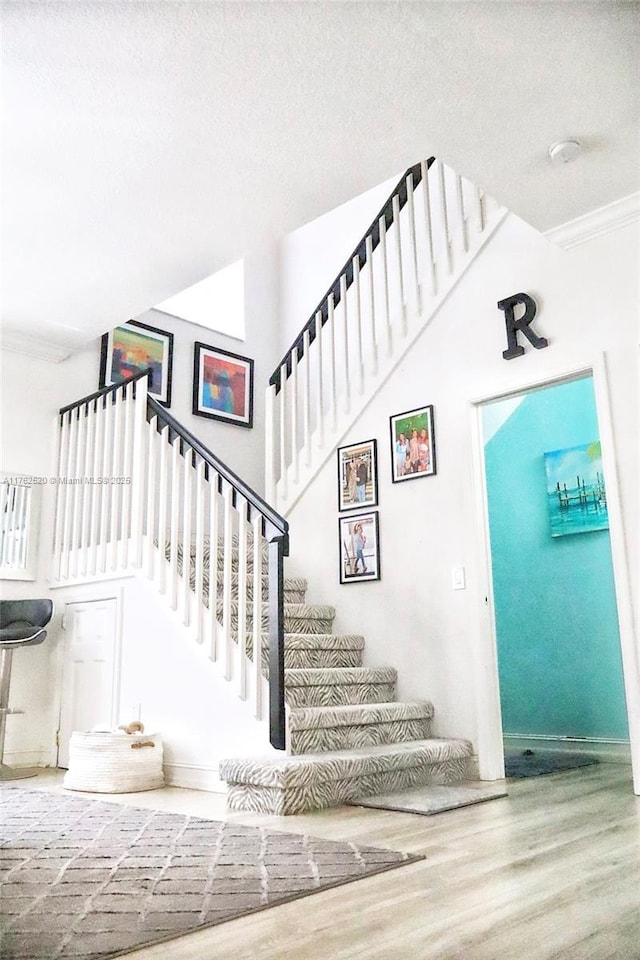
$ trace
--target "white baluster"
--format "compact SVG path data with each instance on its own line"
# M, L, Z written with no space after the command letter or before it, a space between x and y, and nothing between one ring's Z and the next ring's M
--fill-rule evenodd
M303 351L302 372L304 379L303 387L304 391L303 396L303 435L305 454L305 463L307 467L311 465L311 403L310 398L311 376L310 339L310 333L309 328L305 328L303 335Z
M238 610L237 629L237 651L239 663L239 668L236 675L236 684L239 697L243 700L247 700L247 652L246 648L247 636L247 601L248 583L247 570L248 566L247 557L247 503L244 497L238 496L238 578L237 601Z
M212 662L217 662L219 653L217 642L218 629L217 624L218 568L219 525L219 475L212 467L208 467L209 499L209 580L208 603L208 618L210 626L209 645L209 655Z
M91 486L92 467L95 443L95 404L91 402L85 406L86 419L85 426L85 451L82 484L82 497L80 527L81 565L81 571L83 578L88 575L88 564L91 535L91 522L90 507L92 484Z
M133 541L133 565L140 568L143 563L143 546L145 505L145 451L150 452L146 442L147 388L148 378L141 378L135 384L135 400L132 443L133 447L131 463L131 483L127 487L127 492L131 505L131 534ZM146 496L150 497L151 491L147 489ZM125 472L125 477L130 475Z
M153 415L147 427L147 476L146 491L147 495L146 510L146 540L145 563L147 575L151 580L155 580L155 556L154 537L156 526L156 517L158 513L158 484L157 469L159 436L157 431L158 417Z
M110 465L106 474L110 508L110 538L108 550L109 566L112 571L117 569L118 552L119 514L120 499L118 485L113 483L113 478L119 474L120 466L120 458L122 447L122 416L124 412L124 390L119 388L114 395L115 402L113 407L114 425L113 441L111 451Z
M479 233L483 233L485 226L484 199L484 195L483 191L476 187L473 188L475 201L476 217L476 226Z
M461 233L461 240L462 248L465 253L468 251L468 243L467 226L463 193L462 180L460 175L456 174L455 182L456 186L456 193L458 213Z
M84 451L86 443L86 431L85 404L77 409L77 429L72 470L67 479L71 481L71 510L72 514L71 527L71 542L70 575L75 578L79 573L80 543L80 525L82 488L80 484L76 482L80 477L84 460Z
M132 455L131 446L133 442L134 426L134 383L128 383L124 389L124 407L123 411L124 417L123 441L121 463L121 472L118 476L131 479L131 465ZM120 506L120 519L119 552L121 560L120 564L125 570L128 565L129 555L128 543L130 531L129 526L131 507L131 485L117 484L119 488L118 493L121 501Z
M180 437L176 436L172 444L171 469L171 492L170 509L171 513L170 534L169 587L170 605L173 610L177 610L178 600L178 556L179 534L179 523L180 511L178 506L180 502L180 446L181 442ZM183 555L183 567L186 560Z
M267 502L274 505L276 501L276 489L275 442L276 438L275 419L276 389L273 384L267 384L265 396L265 493Z
M353 281L355 312L355 327L357 352L359 371L360 394L364 393L364 364L363 345L362 328L361 305L360 272L360 260L358 254L353 259Z
M158 587L161 594L165 594L167 590L166 581L167 559L167 527L170 456L171 450L169 425L164 425L158 436L159 466L158 491L158 546L159 554Z
M52 567L52 576L54 581L60 581L62 574L63 533L64 523L64 507L62 487L58 482L55 493L55 512L53 542L54 546L54 557ZM58 436L58 445L56 469L56 476L61 477L67 457L67 449L69 441L69 427L71 413L64 413L59 419Z
M384 308L385 325L387 333L388 351L390 356L393 351L393 340L392 333L389 288L389 277L388 264L387 241L386 220L385 216L381 216L378 221L380 241L380 248L382 263L383 300ZM371 268L373 271L373 261L371 261Z
M416 228L416 221L414 195L414 185L413 172L406 177L407 201L409 221L409 234L410 256L412 268L414 295L417 315L420 315L422 309L421 304L421 298L419 278Z
M351 392L349 345L349 325L346 278L346 274L340 275L340 292L343 314L343 340L344 362L344 379L345 401L345 412L349 413L350 408Z
M191 565L191 536L192 514L192 479L193 475L192 462L192 449L184 442L183 447L183 476L182 491L183 495L182 512L183 540L182 593L181 601L182 611L182 621L185 626L189 626L190 620L190 587Z
M291 374L288 381L289 397L290 427L290 441L291 463L294 484L298 483L299 475L298 440L298 413L297 409L298 387L298 356L297 347L294 346L291 355Z
M199 459L196 470L195 535L195 594L197 617L197 639L199 643L203 643L204 635L204 553L205 531L205 460Z
M222 654L224 676L226 680L232 679L233 664L231 611L232 589L233 532L233 488L226 482L223 496L224 502L224 533L223 556L223 587L222 632L224 648Z
M100 493L97 478L99 478L102 453L102 443L104 428L104 410L101 400L97 399L93 402L94 420L95 426L93 440L90 492L89 547L89 555L88 568L92 576L96 574L98 567L98 553L100 522L100 514L99 509Z
M69 579L71 574L70 565L70 560L72 545L72 485L67 482L63 484L64 488L64 499L63 514L64 518L63 533L63 567L64 579ZM70 412L69 442L63 476L58 479L68 479L72 476L75 454L77 447L78 425L78 412L77 408Z
M107 487L104 483L100 483L98 488L99 496L99 510L100 522L98 570L103 573L107 571L107 557L108 523L109 516L107 494ZM99 480L108 475L111 452L113 432L113 394L109 393L103 398L102 417L104 424L104 435L103 452Z
M287 406L286 402L287 394L287 367L285 361L280 368L280 388L279 392L280 402L280 472L281 494L284 500L287 496L287 475L286 452L286 420Z
M252 524L253 530L253 666L254 716L261 721L263 712L262 697L263 682L262 677L262 568L261 535L262 519L258 514L254 519Z
M321 311L317 311L315 318L316 350L317 362L317 427L319 447L321 450L324 445L324 403L323 386L324 380L323 357L322 343L323 339L323 332L322 315Z
M427 243L427 251L428 267L431 293L435 296L437 293L437 282L433 244L433 235L431 205L429 178L429 169L426 161L422 161L421 168L423 189L424 211L424 215Z
M451 242L450 238L445 181L445 171L444 166L440 160L436 161L441 209L442 227L443 232L445 260L448 272L451 273L453 267L452 260Z
M336 350L335 323L334 297L331 293L327 299L328 310L327 329L329 344L329 364L330 386L330 405L331 421L334 431L337 426L337 382L336 369L337 365Z
M399 281L399 290L403 335L407 332L406 308L405 297L404 266L402 250L402 238L399 196L395 194L392 200L392 205L394 222L396 229L396 240L397 262Z
M368 235L365 242L366 250L366 255L369 277L370 303L370 319L371 339L372 361L372 372L375 376L378 371L378 360L376 330L375 301L373 263L373 256L372 237Z

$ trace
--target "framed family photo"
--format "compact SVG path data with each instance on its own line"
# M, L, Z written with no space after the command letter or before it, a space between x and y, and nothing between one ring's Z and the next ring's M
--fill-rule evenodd
M338 510L341 511L374 506L378 503L377 447L375 439L366 441L338 448L337 454L338 468Z
M131 320L125 324L117 327L102 336L100 370L100 388L124 381L146 368L150 368L149 393L165 406L169 407L171 403L173 349L173 334L137 321Z
M196 341L194 348L193 397L192 411L194 415L223 421L249 428L253 426L253 378L254 360Z
M340 565L340 584L380 579L379 525L377 512L358 514L357 516L339 517Z
M436 474L436 455L433 405L428 405L390 417L390 434L392 462L392 479L394 483Z

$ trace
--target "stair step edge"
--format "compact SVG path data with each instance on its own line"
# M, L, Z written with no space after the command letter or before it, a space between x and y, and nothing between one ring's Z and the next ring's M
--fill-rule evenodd
M218 766L221 779L230 783L246 784L285 789L317 779L329 781L354 778L369 774L406 769L411 767L469 758L472 754L471 741L460 739L432 738L425 740L314 754L304 754L279 758L261 757L222 760Z
M327 668L289 668L285 670L286 687L323 686L360 684L375 683L395 683L397 679L397 672L395 668L389 667L331 667Z
M356 704L322 707L293 707L289 709L287 722L290 730L295 731L333 727L347 727L357 725L377 724L419 719L429 720L433 719L434 711L433 705L429 701L413 702L397 702L374 704Z

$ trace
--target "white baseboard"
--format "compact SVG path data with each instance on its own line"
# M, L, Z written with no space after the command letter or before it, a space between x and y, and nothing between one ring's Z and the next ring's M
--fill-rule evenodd
M505 750L561 750L571 752L586 753L597 756L600 761L616 763L631 763L631 753L629 741L573 738L561 738L514 734L510 735L504 734L503 741Z
M225 781L220 780L217 767L212 767L195 764L170 762L162 764L167 785L199 790L223 794L227 793L227 786Z

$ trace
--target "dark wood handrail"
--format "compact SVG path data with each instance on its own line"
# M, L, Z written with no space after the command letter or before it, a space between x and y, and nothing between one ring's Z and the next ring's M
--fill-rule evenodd
M235 495L240 494L249 504L250 512L255 511L262 517L265 525L265 535L268 542L268 559L269 719L270 741L274 749L286 750L284 682L284 575L283 560L289 553L289 524L277 512L172 416L153 397L147 397L147 419L158 416L157 429L162 429L161 424L169 428L169 442L180 439L181 452L183 456L195 453L205 462L207 473L209 468L231 485Z
M264 517L273 529L275 537L283 537L285 541L285 556L288 556L288 522L279 514L258 494L181 424L160 403L148 395L147 402L147 418L151 416L157 416L158 420L169 427L171 442L177 436L209 466L233 487L234 491L244 497L251 508Z
M422 179L422 164L418 163L411 167L404 173L380 211L327 291L291 346L270 377L269 384L275 386L277 394L281 388L281 370L285 365L287 378L292 374L292 357L295 351L299 360L304 356L304 335L308 331L310 344L316 339L316 316L321 314L321 327L327 322L329 313L328 302L332 295L334 307L341 301L341 277L346 277L346 290L352 285L354 278L353 262L357 256L360 269L367 263L367 240L371 237L372 253L380 243L380 220L384 217L387 231L394 221L393 200L398 197L400 211L406 205L408 197L407 192L407 178L412 175L414 191ZM425 162L428 170L435 161L435 157L431 157Z
M131 382L135 382L145 377L149 377L151 373L150 368L145 368L134 375L116 383L107 386L64 407L59 410L59 416L61 417L68 412L82 407L116 392L123 386Z

